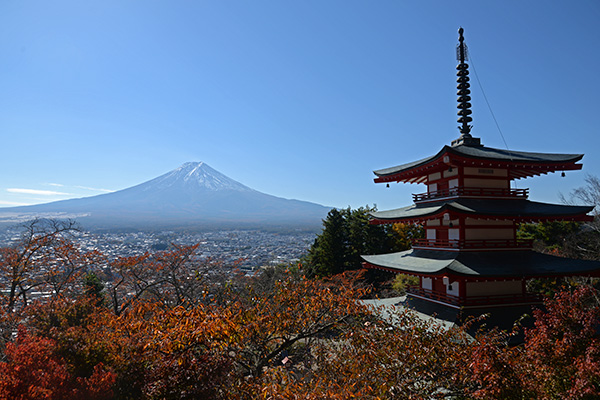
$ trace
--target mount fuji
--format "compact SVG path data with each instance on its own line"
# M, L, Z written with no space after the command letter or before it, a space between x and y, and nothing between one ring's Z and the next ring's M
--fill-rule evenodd
M132 187L111 193L89 197L59 201L37 205L6 208L0 208L0 224L17 223L36 217L53 218L73 218L87 229L172 229L176 228L197 229L262 228L302 228L313 229L318 227L330 208L310 202L286 199L259 192L236 181L215 170L203 162L189 162L176 169L151 180Z

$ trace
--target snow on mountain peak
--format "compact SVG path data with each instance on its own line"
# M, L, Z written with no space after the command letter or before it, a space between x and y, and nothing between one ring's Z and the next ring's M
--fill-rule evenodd
M253 190L213 169L207 164L203 162L187 162L176 169L149 182L155 188L164 188L183 185L192 188L210 190L225 190L248 191Z
M158 177L132 187L115 192L86 198L67 200L40 205L14 209L0 216L12 218L16 215L31 218L35 216L45 217L57 215L57 218L64 218L68 215L75 215L89 226L120 228L142 227L147 228L200 226L204 227L277 226L316 226L327 213L329 208L312 203L284 199L259 192L231 179L202 162L184 163L178 168Z

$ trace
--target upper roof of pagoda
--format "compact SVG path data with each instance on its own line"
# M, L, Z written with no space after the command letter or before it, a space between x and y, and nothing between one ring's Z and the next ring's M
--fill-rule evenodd
M373 171L377 176L374 182L392 182L423 183L427 181L428 175L455 167L475 167L508 169L508 179L517 179L544 174L551 172L582 169L582 165L575 163L583 158L583 154L563 154L527 152L498 149L483 146L480 139L472 136L471 98L468 58L468 50L463 36L464 32L462 26L459 30L459 43L457 47L457 97L458 119L460 136L451 142L451 146L445 146L435 155L413 162L389 168Z
M469 167L502 168L508 169L508 175L510 179L517 179L544 174L550 172L570 170L578 170L582 168L582 164L575 164L582 159L583 154L564 154L527 152L507 150L492 148L475 143L467 143L455 141L455 145L451 146L446 145L435 155L413 162L389 168L373 171L377 177L374 182L390 182L425 183L429 174L446 170L451 167Z

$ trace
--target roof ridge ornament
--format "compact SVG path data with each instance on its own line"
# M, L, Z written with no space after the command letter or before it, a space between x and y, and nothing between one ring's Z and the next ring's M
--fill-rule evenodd
M464 61L468 60L467 46L464 42L464 30L461 26L459 30L459 43L457 46L457 59L459 63L456 68L457 70L457 77L458 113L459 117L457 121L461 124L458 128L461 133L460 137L452 142L452 146L465 145L480 145L480 138L473 138L470 132L473 126L468 123L472 122L471 113L471 103L469 77L468 64Z

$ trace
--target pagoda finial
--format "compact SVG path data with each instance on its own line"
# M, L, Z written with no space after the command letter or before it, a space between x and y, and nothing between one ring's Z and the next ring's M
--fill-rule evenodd
M462 124L459 128L462 137L471 137L470 132L472 126L468 124L473 120L470 116L472 112L470 109L471 105L469 101L471 100L470 94L470 90L468 65L465 61L467 60L467 48L464 42L463 31L464 33L462 26L459 30L459 43L457 47L457 58L459 62L457 69L457 82L458 108L460 109L457 114L459 115L458 122Z
M472 145L480 145L479 139L473 138L470 133L472 127L469 123L473 120L469 115L473 113L470 108L471 104L469 77L468 64L464 61L468 60L467 46L464 42L464 31L461 26L459 30L459 43L457 46L457 59L459 63L456 68L457 70L457 77L458 112L459 117L457 121L461 124L458 128L461 133L460 137L451 144L456 145L463 144Z

